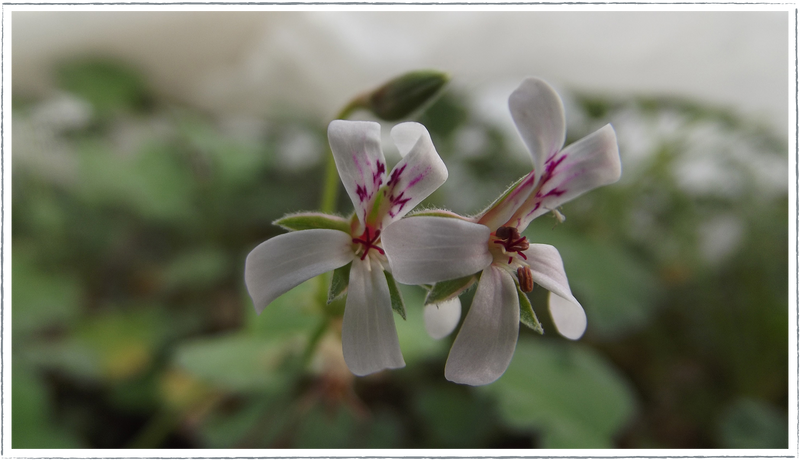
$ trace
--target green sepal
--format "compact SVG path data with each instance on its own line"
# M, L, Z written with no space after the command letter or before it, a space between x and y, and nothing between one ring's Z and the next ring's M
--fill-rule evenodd
M293 231L315 229L328 229L339 230L349 234L350 232L350 225L349 221L341 217L317 212L302 212L287 215L273 222L274 225L277 225L287 230Z
M410 213L408 217L428 216L437 217L451 218L455 218L463 220L469 220L468 218L447 210L433 209L429 209Z
M459 295L471 287L476 282L476 275L471 275L461 278L439 282L433 285L425 298L424 305L433 304L437 304L453 298Z
M328 294L327 304L329 304L344 294L347 290L349 283L349 276L352 263L348 263L347 265L338 268L334 270Z
M404 303L400 292L397 283L393 277L388 271L384 271L386 278L388 284L392 307L393 310L397 313L406 321L406 313Z
M519 299L520 313L520 322L540 334L544 334L543 328L532 308L532 306L526 294L520 290L519 286L517 286L517 290Z
M510 185L505 191L486 208L480 212L477 216L482 216L484 215L497 206L508 197L510 193L516 189L532 172L523 176Z

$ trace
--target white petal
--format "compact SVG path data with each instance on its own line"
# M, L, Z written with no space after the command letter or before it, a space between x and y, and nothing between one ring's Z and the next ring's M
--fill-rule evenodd
M575 340L581 337L587 326L587 319L583 308L571 292L560 254L555 247L543 244L532 244L524 253L527 257L527 262L530 266L533 281L539 285L550 291L549 300L549 309L557 330L563 336Z
M576 340L582 336L587 326L587 318L581 305L572 296L570 300L564 298L551 291L549 298L549 308L551 316L558 332L565 337L569 339Z
M428 284L478 273L492 263L492 257L488 249L488 242L490 231L486 226L454 218L420 216L402 219L389 225L382 233L382 243L391 267L393 275L398 282L406 284Z
M380 143L381 139L380 125L374 122L335 120L328 125L328 138L337 168L343 184L356 210L359 220L364 223L366 215L370 210L377 191L385 181L386 164Z
M287 233L276 236L260 244L247 255L245 267L245 282L258 314L277 297L303 282L313 277L345 265L354 258L351 236L341 231L326 229L313 229Z
M519 306L516 286L510 275L500 268L490 266L483 271L473 302L449 354L445 369L445 377L453 382L474 385L485 385L498 379L506 370L513 356L519 332Z
M567 299L574 299L571 292L561 257L558 251L554 246L543 244L531 244L528 250L522 252L527 256L527 263L529 264L533 281L547 290Z
M549 179L545 181L548 172L544 174L541 190L534 196L529 197L518 213L520 217L522 228L535 218L586 192L598 187L616 182L621 176L621 166L617 140L613 127L609 124L569 146L545 165L545 171L552 170Z
M458 296L438 304L431 304L425 305L423 314L426 330L431 337L438 340L447 336L455 329L458 324L461 317L461 303Z
M436 151L429 134L425 127L418 123L409 122L397 125L392 130L392 136L404 157L392 170L387 181L387 188L389 207L383 221L383 227L405 215L444 183L448 176L447 169Z
M565 141L566 129L563 104L560 98L553 88L541 79L533 78L528 78L509 96L509 110L520 134L532 155L534 170L537 178L542 176L544 162L560 150Z
M342 344L345 361L353 374L360 376L370 374L388 368L399 368L405 365L400 349L394 322L389 290L386 278L382 270L374 265L369 269L367 263L355 258L351 267L348 291L342 326Z

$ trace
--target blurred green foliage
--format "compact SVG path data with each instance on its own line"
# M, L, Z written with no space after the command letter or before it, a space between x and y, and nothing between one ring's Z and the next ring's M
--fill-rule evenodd
M400 286L408 319L394 318L407 367L363 378L334 372L338 338L323 334L316 304L321 280L311 280L282 296L257 317L243 286L244 257L260 242L283 231L270 223L288 213L318 208L326 147L325 124L316 120L215 118L155 96L136 72L108 61L71 61L57 72L64 94L42 101L18 101L14 104L12 206L12 447L17 448L83 447L322 448L604 448L779 448L788 446L788 211L786 141L728 111L674 98L616 98L577 94L566 98L570 140L576 139L612 121L619 137L624 176L619 183L592 192L564 206L565 224L543 215L525 233L532 242L554 244L561 252L573 291L588 312L589 330L577 344L557 336L546 309L546 293L538 287L528 296L546 332L541 336L523 326L514 359L503 378L482 388L460 387L444 380L444 363L453 337L437 341L427 336L422 321L423 288ZM420 115L450 171L450 179L428 202L464 213L475 213L531 168L519 141L508 135L510 120L492 121L471 110L466 96L448 92ZM336 208L344 215L352 209L342 192ZM318 352L308 356L307 343L315 336L320 339ZM466 312L474 291L460 296ZM341 298L328 307L332 313L344 307Z

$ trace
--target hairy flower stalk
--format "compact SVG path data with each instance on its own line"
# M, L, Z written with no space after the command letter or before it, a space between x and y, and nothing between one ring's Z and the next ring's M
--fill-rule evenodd
M503 374L511 361L518 337L522 298L529 309L525 295L536 283L549 291L549 310L559 333L572 340L583 336L587 322L583 309L571 292L560 255L554 246L531 243L522 234L533 219L594 188L618 181L621 171L616 135L610 124L563 149L566 128L562 101L553 88L540 79L528 78L509 97L509 106L512 117L531 154L534 168L480 215L470 218L453 215L446 217L432 215L408 217L386 229L382 238L395 279L405 284L429 284L481 274L471 307L449 354L445 370L445 378L458 383L481 385L491 383ZM468 286L472 278L467 278L463 286ZM438 312L433 312L430 316L435 321Z
M355 207L355 215L350 219L319 213L303 213L286 216L275 223L289 230L297 230L269 239L253 249L246 259L245 283L258 313L277 297L310 278L350 264L347 287L337 288L337 295L347 290L347 296L342 324L342 349L347 366L355 375L365 375L387 368L396 368L405 366L399 346L393 315L392 290L396 291L393 278L387 273L389 266L381 240L384 229L391 223L401 218L439 187L447 179L447 170L437 153L426 129L418 123L401 123L393 128L391 134L403 158L387 176L386 163L380 144L380 126L373 122L335 120L329 124L328 135L337 170L345 188Z

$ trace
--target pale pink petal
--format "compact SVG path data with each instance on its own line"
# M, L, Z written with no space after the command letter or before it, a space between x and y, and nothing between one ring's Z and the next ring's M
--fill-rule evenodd
M524 253L530 266L533 282L550 291L549 300L549 309L557 330L563 336L575 340L581 337L587 326L587 318L582 307L572 294L569 285L560 254L555 247L543 244L532 244Z
M397 125L392 130L392 135L403 157L390 173L385 188L387 204L386 213L383 218L383 227L405 215L444 183L448 176L447 169L438 154L425 127L419 123L409 122Z
M438 340L447 336L455 329L458 324L461 317L461 303L458 296L438 304L429 304L424 306L423 316L426 330L431 337Z
M346 364L353 374L361 376L389 368L399 368L405 366L396 332L388 285L383 270L375 265L369 266L366 262L356 258L352 264L344 315L342 325L342 349Z
M563 104L559 96L553 88L543 80L536 78L528 78L509 96L509 108L513 119L521 136L528 148L532 157L536 178L541 177L544 165L547 160L559 151L565 142L566 128Z
M314 229L288 233L276 236L260 244L247 255L245 266L245 283L258 314L270 303L282 294L310 278L343 266L350 262L354 257L350 235L341 231L326 229Z
M377 192L384 183L386 174L386 164L381 147L381 134L380 125L374 122L335 120L328 125L328 138L337 168L343 184L355 208L359 220L364 223L367 215L370 211Z
M529 197L514 217L519 224L519 228L525 228L531 220L554 209L572 199L595 188L616 182L621 174L621 166L617 140L613 127L609 124L565 148L546 164L544 173L540 181L541 187L536 194Z
M483 271L472 304L449 354L445 369L445 377L452 382L473 385L485 385L497 380L506 370L513 356L519 332L519 305L516 285L508 272L491 265Z
M586 330L587 322L587 317L581 305L573 297L566 299L558 295L551 291L549 298L549 308L551 316L558 332L565 337L569 339L576 340L580 338Z
M455 218L420 216L402 219L387 226L382 233L382 243L394 277L398 282L406 284L428 284L478 273L492 263L492 256L488 249L489 230L486 226Z

